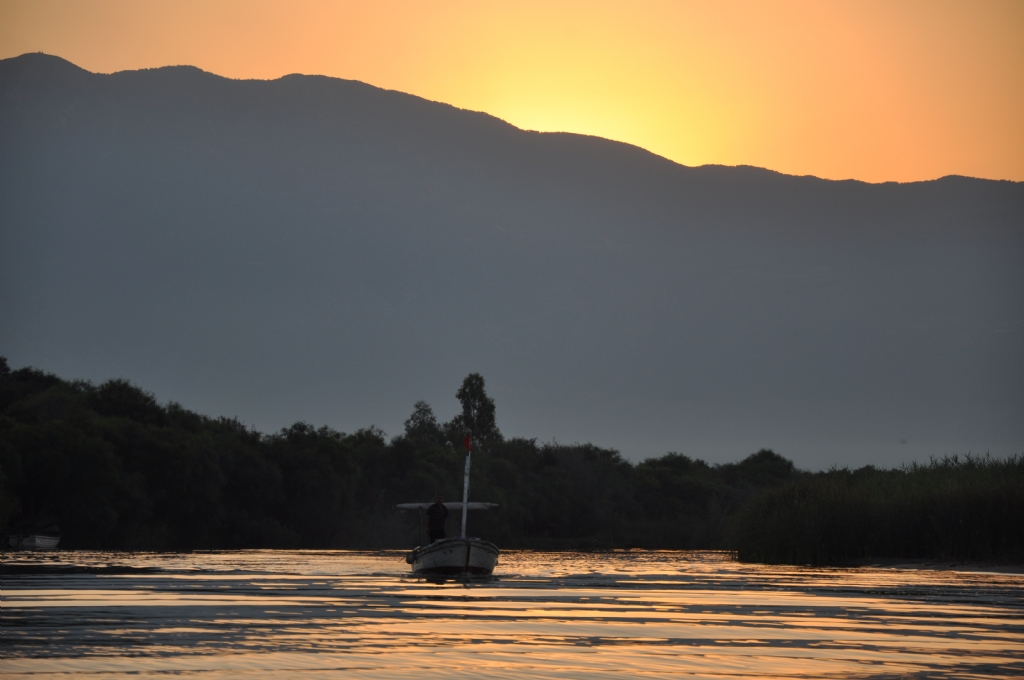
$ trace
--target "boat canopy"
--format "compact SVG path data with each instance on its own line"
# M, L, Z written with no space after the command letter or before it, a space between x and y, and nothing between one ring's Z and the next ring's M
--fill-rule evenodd
M423 503L405 503L397 504L396 507L403 510L425 510L434 504L427 501ZM466 509L471 510L484 510L498 507L497 503L477 502L469 502ZM461 510L463 506L463 502L444 502L443 505L449 510Z

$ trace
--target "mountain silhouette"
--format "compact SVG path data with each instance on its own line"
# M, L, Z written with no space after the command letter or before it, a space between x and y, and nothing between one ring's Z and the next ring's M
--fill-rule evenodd
M504 434L613 445L634 459L676 451L723 462L769 446L806 466L895 462L953 452L1021 453L1024 444L1024 184L952 176L928 182L874 184L791 176L752 167L683 166L633 146L578 134L526 132L491 116L356 82L319 76L290 75L273 81L231 80L183 66L105 74L91 73L55 56L30 54L0 62L0 350L14 366L30 364L67 376L96 380L124 376L202 413L234 416L268 430L302 419L350 431L373 423L396 435L418 399L426 399L444 419L456 413L455 388L468 372L484 374Z

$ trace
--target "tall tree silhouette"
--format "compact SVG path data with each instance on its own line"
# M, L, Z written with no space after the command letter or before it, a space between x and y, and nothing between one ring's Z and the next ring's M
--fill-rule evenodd
M455 418L450 424L450 428L457 433L471 431L475 441L488 442L501 442L503 438L496 425L494 401L486 395L484 378L479 373L470 373L463 381L456 395L462 406L462 413Z

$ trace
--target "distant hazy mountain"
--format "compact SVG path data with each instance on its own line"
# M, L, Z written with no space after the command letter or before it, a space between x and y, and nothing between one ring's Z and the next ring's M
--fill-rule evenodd
M94 75L56 57L34 54L0 61L0 351L14 367L31 364L67 377L125 377L202 413L230 415L268 430L302 419L348 431L374 423L397 435L417 399L427 399L444 419L456 412L455 389L471 370L485 375L503 433L617 447L633 459L674 451L725 461L769 446L805 465L887 463L969 450L1003 455L1024 452L1024 184L949 177L930 182L876 185L787 176L751 167L684 167L632 146L587 136L526 132L489 116L350 81L296 74L273 81L231 81L188 66Z

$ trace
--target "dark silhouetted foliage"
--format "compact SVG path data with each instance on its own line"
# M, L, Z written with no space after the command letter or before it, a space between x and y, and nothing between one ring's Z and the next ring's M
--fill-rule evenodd
M414 405L414 411L404 423L406 438L414 442L439 444L443 442L444 434L429 404L421 400Z
M742 560L781 563L836 564L872 558L895 558L1024 562L1024 457L1016 456L1003 461L969 455L946 457L926 465L913 464L894 470L881 470L868 466L858 470L836 469L817 474L803 474L800 478L759 496L739 513L735 539Z
M674 452L633 465L615 451L588 444L561 445L520 438L504 439L497 428L495 408L478 373L468 376L457 393L465 409L449 423L439 424L427 402L417 402L402 435L389 440L374 426L349 434L300 422L267 436L233 419L204 417L173 403L161 406L153 395L122 379L103 383L69 382L29 367L12 371L0 357L0 521L11 527L34 517L56 518L63 532L63 548L170 549L286 547L378 548L411 546L419 541L420 518L395 510L396 503L429 500L439 491L452 500L460 497L464 451L450 440L470 424L480 446L474 449L472 498L499 503L498 511L473 513L470 530L508 548L732 548L751 561L827 563L886 556L1002 560L1023 560L1024 460L952 459L887 471L868 468L809 474L772 450L762 450L736 463L713 465Z
M462 405L462 413L458 415L445 427L450 441L461 440L466 432L471 432L475 441L492 443L502 441L502 436L496 424L496 411L494 401L486 394L484 377L477 373L471 373L465 379L455 395Z

